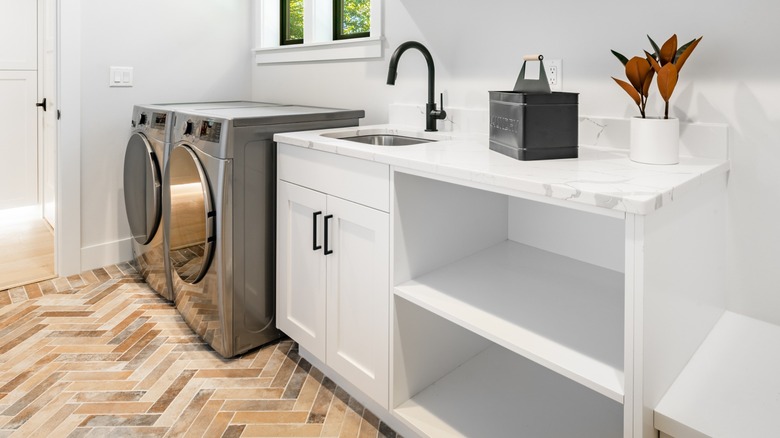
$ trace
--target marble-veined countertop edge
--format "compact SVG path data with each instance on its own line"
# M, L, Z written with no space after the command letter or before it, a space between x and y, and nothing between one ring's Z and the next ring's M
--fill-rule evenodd
M650 165L633 162L628 157L628 150L584 145L580 145L578 159L566 159L526 161L516 160L489 149L488 135L442 132L425 132L420 129L395 125L371 125L358 127L284 133L274 134L275 142L382 163L394 166L556 199L635 214L646 215L670 203L709 176L729 173L729 161L723 160L681 156L678 165ZM341 139L340 137L387 133L438 140L434 142L405 146L374 146Z

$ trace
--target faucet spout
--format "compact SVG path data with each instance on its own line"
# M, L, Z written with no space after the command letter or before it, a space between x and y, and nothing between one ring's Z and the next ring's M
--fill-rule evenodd
M437 109L434 98L435 80L435 68L433 59L427 48L422 44L416 41L408 41L398 46L391 57L388 71L387 82L388 85L395 85L397 74L397 69L398 63L403 53L409 49L414 48L421 52L426 61L428 69L428 87L426 109L426 131L436 131L436 120L442 120L446 117L446 113L443 109L443 99L441 109Z

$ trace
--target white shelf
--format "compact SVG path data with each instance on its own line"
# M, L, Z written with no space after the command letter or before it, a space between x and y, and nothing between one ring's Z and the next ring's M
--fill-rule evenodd
M510 241L506 241L396 287L395 294L607 397L622 404L624 396L623 350L624 318L624 274Z
M395 409L395 413L425 436L470 437L504 437L517 436L550 437L592 437L605 438L622 436L622 405L599 395L495 345L485 350Z
M654 425L657 429L676 438L711 436L720 437L762 437L777 436L780 427L780 327L726 311L655 409Z

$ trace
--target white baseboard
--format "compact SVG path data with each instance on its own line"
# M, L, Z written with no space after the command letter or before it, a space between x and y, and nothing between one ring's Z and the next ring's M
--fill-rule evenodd
M81 272L99 268L109 265L126 262L132 259L132 240L129 238L81 248Z

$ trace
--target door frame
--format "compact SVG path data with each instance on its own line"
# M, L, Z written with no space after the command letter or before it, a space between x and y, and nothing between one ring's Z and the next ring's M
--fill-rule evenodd
M58 79L56 83L59 107L55 109L61 112L59 123L57 149L55 256L55 272L62 277L81 273L81 127L81 28L82 6L81 0L55 0L57 5L57 71Z

